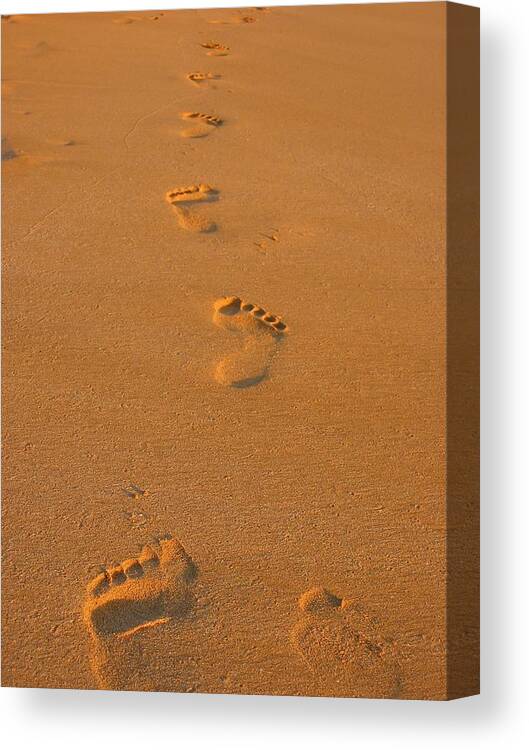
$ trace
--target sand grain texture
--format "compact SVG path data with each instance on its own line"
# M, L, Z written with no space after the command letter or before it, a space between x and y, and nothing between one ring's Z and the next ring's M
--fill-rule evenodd
M3 683L19 686L422 698L446 698L445 209L445 4L17 16L4 19L3 225L4 253Z

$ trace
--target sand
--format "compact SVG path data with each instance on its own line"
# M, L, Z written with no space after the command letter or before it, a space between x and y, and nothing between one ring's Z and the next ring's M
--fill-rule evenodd
M446 449L445 4L19 16L3 18L3 223L4 253L3 685L18 686L442 699L446 697Z

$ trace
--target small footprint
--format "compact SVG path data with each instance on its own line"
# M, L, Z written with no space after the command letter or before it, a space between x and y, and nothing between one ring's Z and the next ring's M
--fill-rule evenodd
M252 16L237 16L230 19L209 20L208 23L214 25L229 25L246 24L250 24L256 22L256 18Z
M45 41L41 41L28 49L28 55L32 57L42 57L46 56L50 53L56 50Z
M226 56L229 54L230 48L218 42L213 41L209 41L205 43L201 43L200 46L208 50L207 55L210 56Z
M193 610L195 599L191 588L197 576L197 568L181 544L174 538L164 538L156 545L145 545L137 558L131 558L109 568L92 579L88 585L82 615L90 637L90 665L100 687L107 689L155 689L159 666L149 664L143 649L147 634L162 625L173 623L180 626ZM148 667L155 669L151 676L147 676Z
M79 141L72 138L57 138L59 139L50 140L49 143L54 146L63 147L68 147L80 145Z
M201 72L195 72L187 75L188 80L195 84L199 86L210 81L221 79L221 75L215 74L208 72L205 73Z
M166 193L165 199L172 207L177 217L179 225L186 230L201 233L209 233L215 231L217 227L215 223L210 220L206 217L191 211L185 204L198 202L207 203L218 200L218 195L219 191L206 184L202 184L176 188Z
M180 131L180 135L185 138L196 138L205 137L210 134L215 127L219 127L222 123L222 119L214 115L197 112L185 112L180 115L182 120L190 120L194 121L194 125L192 127L186 128Z
M322 587L315 587L303 593L298 602L302 615L291 631L291 643L313 675L316 682L316 688L321 694L354 697L398 697L403 687L393 641L381 632L378 622L353 601L342 599Z
M266 254L266 252L271 242L275 243L279 242L279 230L273 228L269 233L265 233L261 232L260 234L263 239L259 240L253 243L259 250L262 254Z
M266 378L272 360L282 337L289 329L279 316L271 314L261 307L250 302L246 302L237 296L219 298L214 304L213 323L226 330L237 333L243 337L242 349L225 357L215 366L214 377L220 384L236 388L245 388L256 385Z
M129 511L124 511L123 516L128 522L132 528L139 528L146 525L149 522L150 518L146 513L139 509L134 509Z
M139 17L127 16L120 16L111 20L113 23L119 25L127 25L143 20Z
M143 497L148 494L148 491L141 488L135 484L131 484L124 489L123 488L123 493L128 497L132 499L139 499Z
M147 20L152 21L157 21L163 16L163 12L158 15L143 16L139 15L134 16L126 15L121 15L116 18L112 19L112 23L120 25L126 25Z

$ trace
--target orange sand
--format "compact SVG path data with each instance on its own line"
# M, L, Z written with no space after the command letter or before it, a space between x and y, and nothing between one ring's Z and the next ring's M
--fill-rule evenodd
M445 153L444 4L21 16L4 18L4 475L3 683L20 686L430 698L445 698L445 410L444 393Z

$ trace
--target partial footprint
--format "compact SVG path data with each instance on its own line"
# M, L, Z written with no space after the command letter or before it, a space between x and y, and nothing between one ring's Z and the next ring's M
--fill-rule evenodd
M202 42L200 46L208 50L207 55L210 56L226 56L229 54L230 48L218 42L213 41L209 41L205 43Z
M183 187L179 187L169 191L166 194L166 200L172 205L178 202L186 202L209 201L213 200L218 191L206 184L200 182L200 184Z
M145 546L138 557L129 559L104 571L89 582L83 610L83 619L90 637L90 661L92 669L100 687L110 689L156 689L162 674L153 670L149 675L149 665L142 661L142 639L147 631L169 623L181 623L192 612L194 601L192 585L197 575L196 567L180 543L171 537L160 541L159 546Z
M133 16L120 14L117 18L112 19L113 23L121 25L127 25L135 22L139 22L147 20L152 21L158 21L163 15L163 13L159 13L161 14L148 16L142 15L137 15Z
M353 601L342 599L321 587L313 587L299 598L299 608L303 614L291 632L291 642L307 667L313 674L315 685L314 689L321 695L334 695L346 697L367 697L394 698L400 695L402 688L402 681L393 642L381 632L378 622Z
M206 184L199 184L190 186L177 188L167 192L165 197L167 202L171 205L177 217L180 226L189 231L207 233L215 231L218 226L208 218L190 210L185 204L198 202L207 203L218 200L218 191Z
M19 156L19 152L14 149L10 144L6 137L4 135L1 140L1 161L8 161L16 158Z
M36 44L25 48L28 50L28 55L32 57L42 57L46 56L50 53L55 51L55 48L51 46L45 41L42 41Z
M181 119L186 120L192 120L194 125L180 131L180 135L185 138L196 138L205 137L211 133L214 129L222 124L222 119L214 115L197 112L183 112L181 115Z
M195 84L199 86L212 81L220 79L222 75L215 74L208 72L205 73L201 72L195 72L187 75L188 80Z
M112 23L120 25L128 25L142 20L141 17L129 16L125 16L121 15L112 19Z
M214 25L230 25L247 24L254 23L257 19L252 16L236 16L229 19L223 19L209 20L208 23Z
M130 484L127 488L123 489L123 493L128 497L132 499L139 499L145 497L148 493L148 491L139 487L138 485L134 484Z
M268 312L263 308L235 296L220 298L214 304L213 322L220 327L238 334L242 337L242 349L225 357L215 366L214 377L220 384L237 388L245 388L258 384L267 377L271 363L281 339L288 330L287 326L279 317Z

